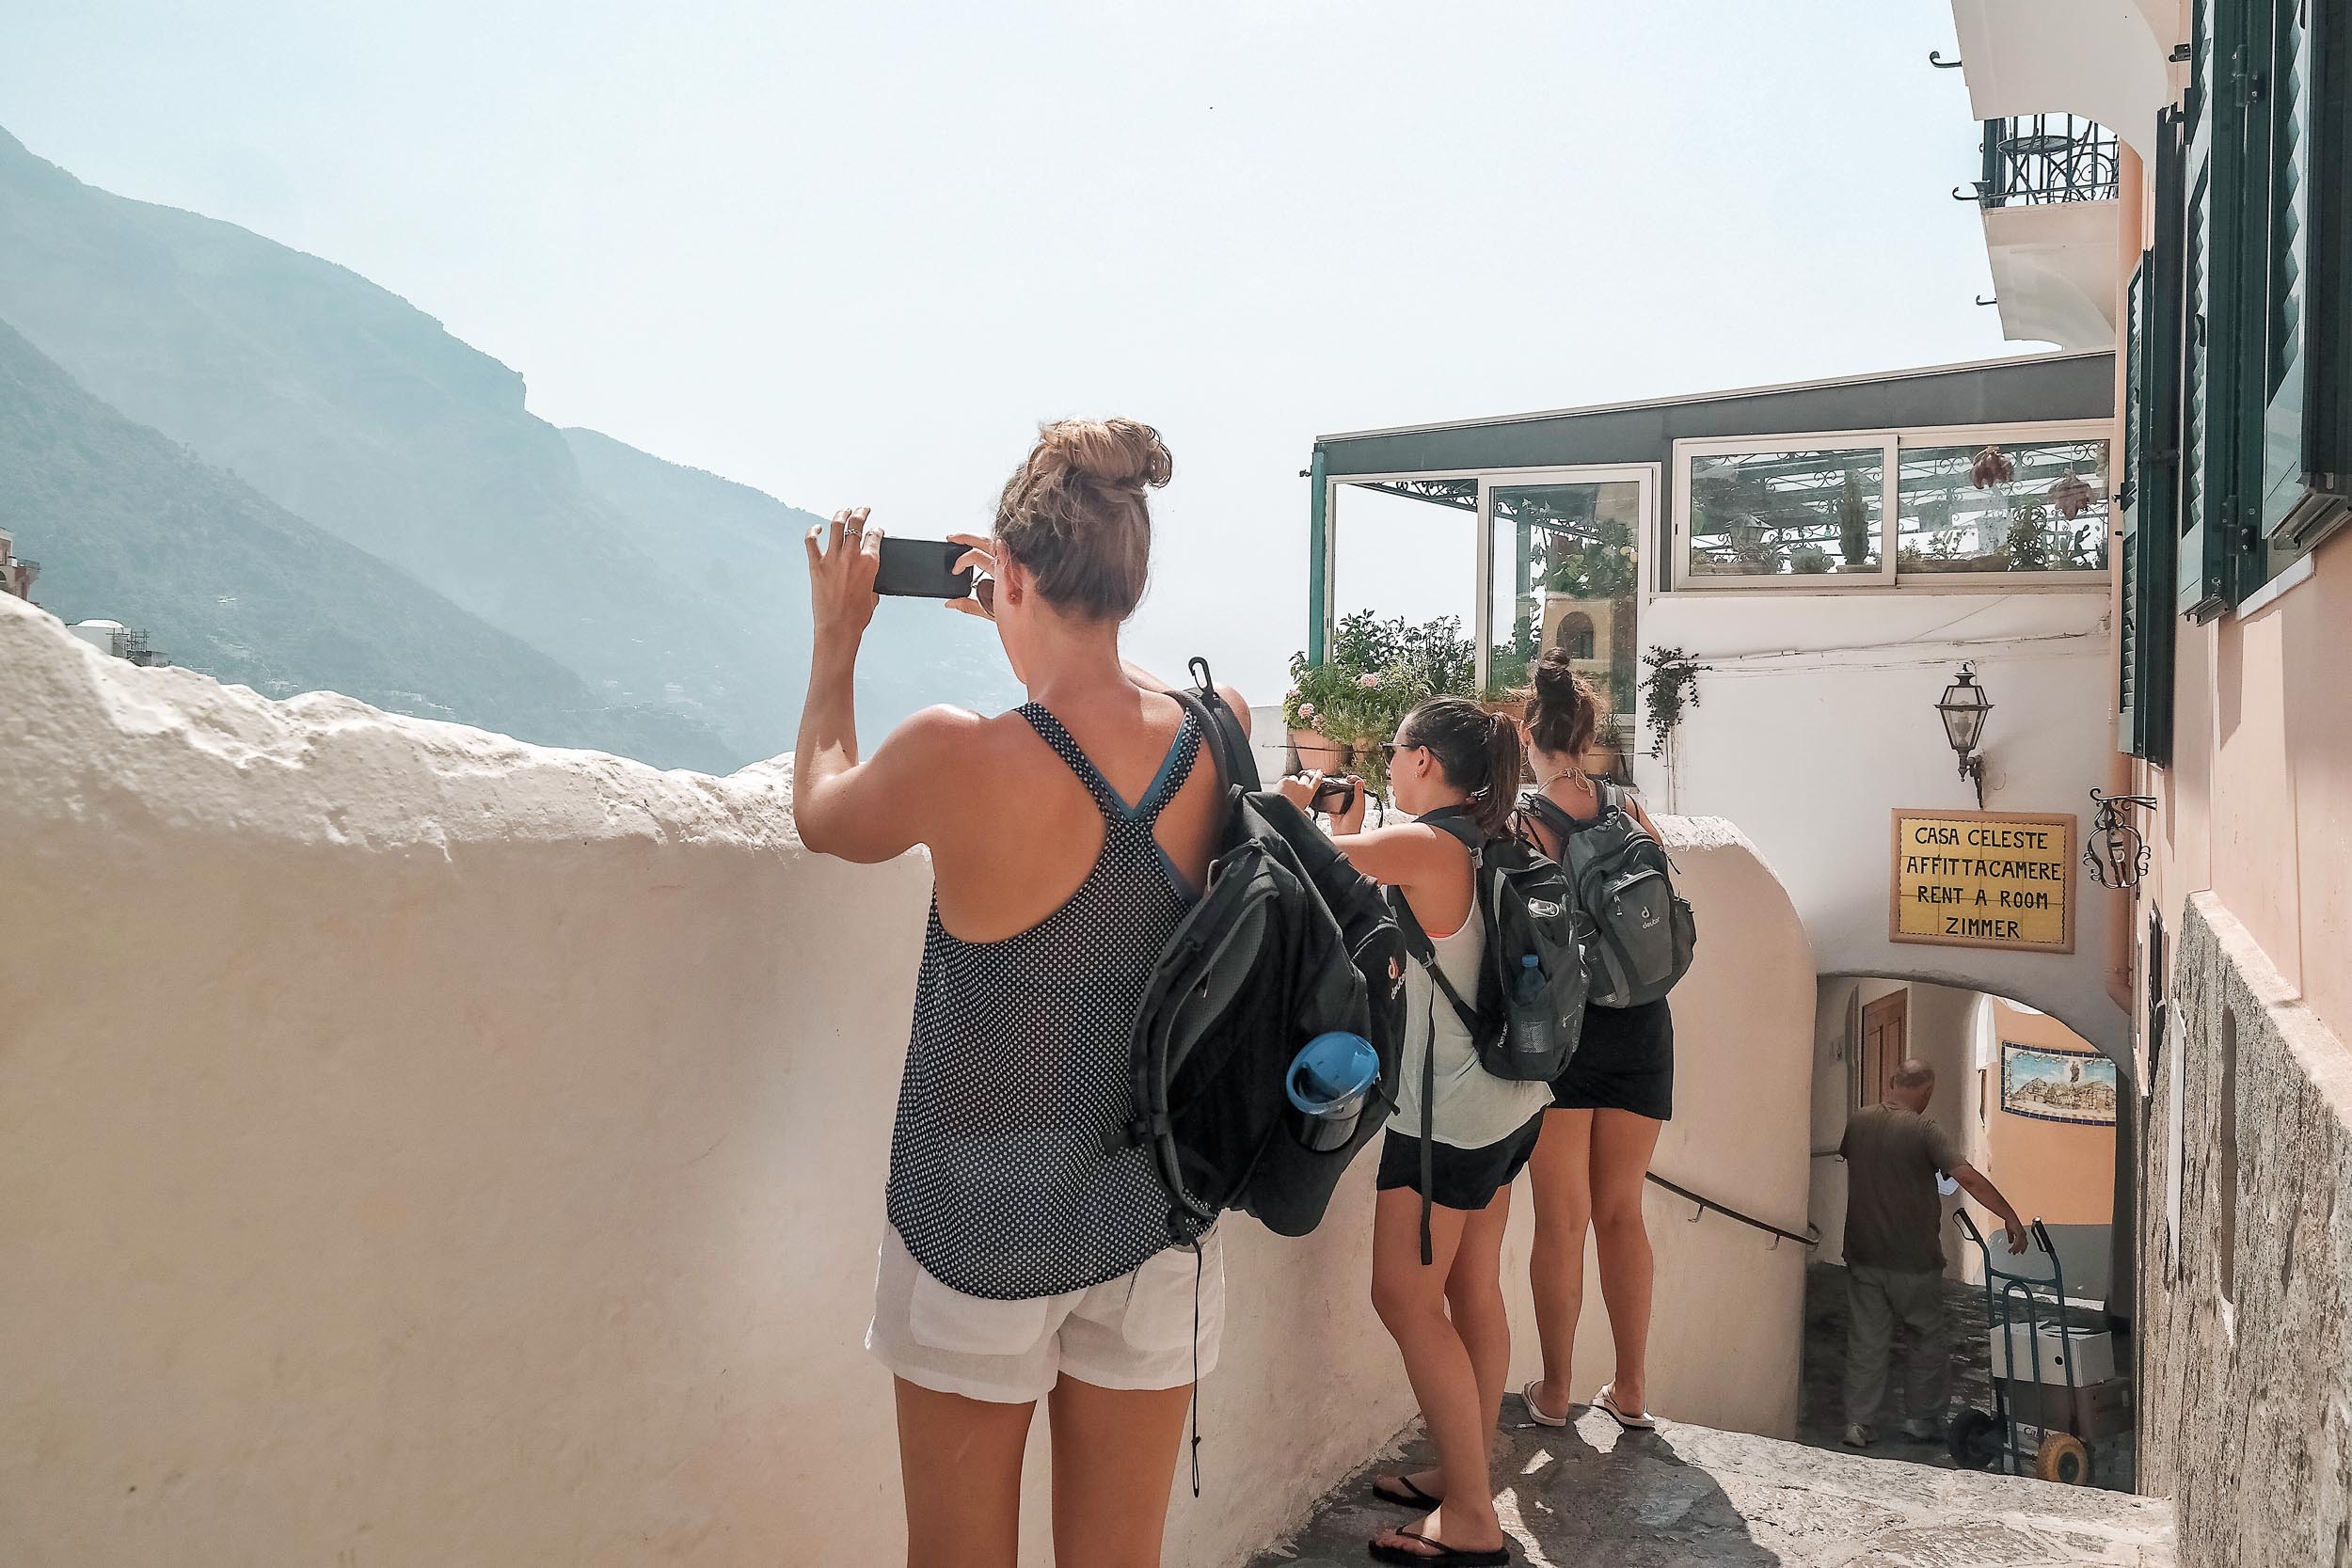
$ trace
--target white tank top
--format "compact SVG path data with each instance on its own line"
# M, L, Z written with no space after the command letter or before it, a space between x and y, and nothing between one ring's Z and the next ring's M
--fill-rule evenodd
M1431 1054L1431 1019L1435 1018L1433 1140L1456 1148L1478 1148L1510 1136L1550 1104L1551 1085L1502 1080L1484 1069L1468 1028L1420 963L1407 959L1406 981L1407 1006L1397 1108L1389 1125L1391 1131L1416 1138L1422 1136L1422 1093L1424 1059ZM1485 947L1485 926L1473 909L1454 935L1431 939L1440 970L1463 999L1475 1005Z

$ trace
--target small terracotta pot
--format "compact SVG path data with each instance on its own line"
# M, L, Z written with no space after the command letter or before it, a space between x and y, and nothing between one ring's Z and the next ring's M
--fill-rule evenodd
M1289 738L1299 770L1319 770L1326 773L1344 774L1352 765L1352 748L1331 740L1312 728L1294 728L1289 731Z

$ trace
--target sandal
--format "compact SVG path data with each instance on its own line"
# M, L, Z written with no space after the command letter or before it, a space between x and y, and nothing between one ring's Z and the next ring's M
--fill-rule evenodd
M1372 1496L1378 1502L1391 1506L1415 1510L1426 1514L1436 1513L1442 1505L1442 1499L1425 1492L1405 1475L1376 1477L1371 1487ZM1393 1492L1384 1489L1391 1485L1399 1489Z
M1415 1531L1400 1529L1391 1533L1435 1550L1424 1552L1410 1548L1386 1545L1375 1540L1368 1543L1368 1552L1375 1561L1394 1564L1437 1564L1451 1568L1506 1568L1510 1561L1509 1546L1488 1550L1470 1550L1452 1547Z
M1629 1412L1622 1409L1614 1398L1612 1385L1604 1385L1594 1398L1593 1404L1615 1419L1622 1428L1630 1431L1653 1431L1657 1425L1654 1418L1643 1411Z
M1529 1417L1535 1422L1546 1427L1564 1428L1570 1424L1570 1418L1567 1415L1554 1416L1543 1410L1534 1398L1534 1391L1542 1380L1534 1380L1522 1387L1521 1397Z

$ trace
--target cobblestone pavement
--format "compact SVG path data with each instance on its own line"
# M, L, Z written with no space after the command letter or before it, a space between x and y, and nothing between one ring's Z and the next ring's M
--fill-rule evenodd
M1613 1419L1585 1408L1565 1430L1513 1423L1518 1401L1506 1400L1506 1449L1498 1461L1499 1505L1518 1560L1536 1568L2067 1568L2079 1564L2169 1568L2173 1560L2169 1504L2027 1480L1945 1469L1663 1421L1655 1434L1622 1434ZM1429 1464L1426 1447L1412 1433L1325 1499L1295 1538L1254 1559L1248 1568L1334 1568L1365 1563L1365 1541L1408 1515L1370 1500L1369 1482L1375 1470Z
M1842 1382L1847 1334L1846 1274L1839 1265L1809 1263L1805 1290L1805 1326L1798 1441L1823 1448L1838 1448L1844 1425ZM1953 1283L1946 1288L1947 1315L1954 1352L1953 1408L1968 1406L1990 1412L1994 1408L1990 1373L1990 1342L1983 1286ZM1899 1326L1889 1391L1890 1409L1881 1414L1878 1441L1867 1453L1947 1469L1958 1467L1943 1446L1911 1443L1900 1434L1900 1358L1908 1348L1909 1333ZM2091 1485L2129 1494L2134 1488L2136 1452L2132 1435L2125 1433L2101 1440L2094 1449ZM2073 1308L2069 1321L2096 1326L2105 1321ZM2119 1363L2128 1354L2124 1341L2117 1341Z

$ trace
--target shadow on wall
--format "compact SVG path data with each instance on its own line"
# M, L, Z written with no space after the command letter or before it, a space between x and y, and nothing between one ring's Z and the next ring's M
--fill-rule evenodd
M823 1544L806 1561L866 1562L901 1547L888 1379L864 1352L887 1141L929 884L921 857L858 869L799 849L780 766L713 780L380 713L327 693L274 704L188 672L105 660L30 606L0 599L0 1431L27 1436L0 1453L0 1559L16 1564L189 1560L769 1564L787 1542ZM1367 1302L1370 1163L1314 1237L1288 1243L1233 1222L1227 1354L1203 1400L1205 1497L1178 1492L1169 1560L1229 1563L1272 1537L1409 1418L1411 1396ZM1699 963L1677 995L1680 1104L1658 1169L1784 1225L1803 1211L1812 963L1788 897L1735 829L1707 820L1666 824L1702 926ZM1786 1433L1794 1421L1804 1254L1653 1195L1661 1274L1653 1351L1659 1408L1723 1425ZM1028 1551L1046 1561L1045 1454L1033 1449ZM1581 1381L1607 1373L1598 1290L1589 1290ZM1522 1371L1533 1355L1522 1276L1514 1304Z

